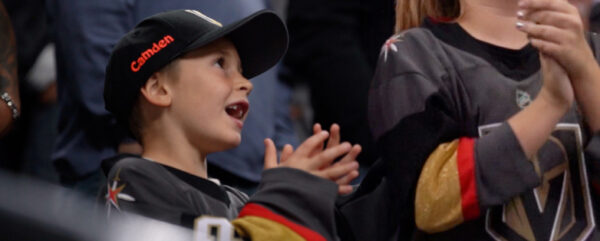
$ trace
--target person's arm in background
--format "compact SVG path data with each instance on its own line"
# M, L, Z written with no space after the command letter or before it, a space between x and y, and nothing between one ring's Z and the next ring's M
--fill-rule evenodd
M0 49L0 95L6 93L8 94L16 106L18 111L20 112L20 102L18 89L16 49L15 39L10 20L7 12L0 1L0 46L2 46ZM8 105L7 101L0 101L0 135L4 134L13 121L13 110Z

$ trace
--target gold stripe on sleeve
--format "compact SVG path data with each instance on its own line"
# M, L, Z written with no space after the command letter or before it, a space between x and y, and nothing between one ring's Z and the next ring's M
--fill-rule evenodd
M416 224L419 229L428 233L433 233L445 231L456 226L464 221L462 212L459 173L457 167L457 153L459 141L458 139L451 142L441 144L437 148L428 158L421 172L417 185L415 201L415 220Z

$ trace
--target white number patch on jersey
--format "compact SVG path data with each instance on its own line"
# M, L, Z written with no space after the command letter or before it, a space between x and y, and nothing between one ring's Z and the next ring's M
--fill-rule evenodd
M218 217L203 216L195 219L194 230L194 241L242 241L242 239L238 236L230 222L227 219Z

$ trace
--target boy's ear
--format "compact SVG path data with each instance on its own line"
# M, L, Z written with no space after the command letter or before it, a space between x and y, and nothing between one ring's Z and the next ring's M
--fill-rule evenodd
M150 103L157 106L166 107L170 105L172 100L171 91L166 83L168 82L166 77L167 77L165 73L155 72L147 81L141 88L141 92L145 99Z

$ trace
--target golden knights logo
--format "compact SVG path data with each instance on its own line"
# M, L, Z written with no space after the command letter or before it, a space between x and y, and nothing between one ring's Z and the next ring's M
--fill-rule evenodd
M565 241L586 240L593 231L595 224L594 220L585 160L583 154L582 138L579 124L558 124L548 141L538 152L537 156L531 160L535 169L542 179L542 185L515 198L502 206L488 209L486 216L486 231L494 240L543 241L551 241L558 240ZM480 135L484 135L499 125L486 125L479 128ZM542 165L554 167L541 174Z
M519 107L519 108L523 109L529 105L532 102L531 97L527 92L517 89L516 92L516 102Z

